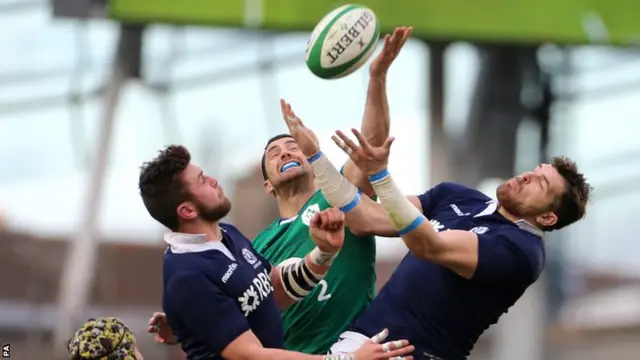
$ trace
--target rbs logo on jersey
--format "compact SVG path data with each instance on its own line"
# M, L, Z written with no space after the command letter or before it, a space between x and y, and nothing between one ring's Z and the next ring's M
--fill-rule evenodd
M251 284L238 299L240 307L246 317L258 307L268 296L268 295L274 291L269 275L266 270L264 270L254 278Z

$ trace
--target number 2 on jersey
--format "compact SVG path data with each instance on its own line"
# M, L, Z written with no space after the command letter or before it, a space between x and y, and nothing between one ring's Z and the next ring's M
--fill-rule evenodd
M331 298L331 295L332 294L328 293L328 286L327 282L323 279L317 285L321 287L320 292L317 298L318 301L321 302Z

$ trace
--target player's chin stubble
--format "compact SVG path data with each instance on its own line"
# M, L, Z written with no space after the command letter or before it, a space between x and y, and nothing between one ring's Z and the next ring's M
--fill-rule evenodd
M223 201L216 207L208 208L199 204L198 205L198 212L200 217L204 220L209 222L213 222L218 221L225 217L230 212L231 208L231 204L229 200L225 197Z

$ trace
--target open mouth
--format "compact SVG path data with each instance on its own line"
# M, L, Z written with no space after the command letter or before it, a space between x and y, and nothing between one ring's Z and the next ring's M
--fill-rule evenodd
M300 163L299 163L295 161L291 161L286 163L281 167L281 173L283 173L290 169L298 167L300 167Z

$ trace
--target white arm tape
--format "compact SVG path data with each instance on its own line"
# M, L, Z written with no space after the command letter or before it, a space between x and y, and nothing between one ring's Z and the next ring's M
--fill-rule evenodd
M283 262L277 267L280 273L283 286L285 293L292 299L296 301L300 301L313 290L314 287L323 279L325 275L312 272L306 264L304 259L296 258L290 258Z
M316 179L322 193L330 205L333 207L339 208L342 212L346 213L354 208L359 201L361 195L356 187L340 174L338 170L321 151L308 159L314 171Z
M383 207L384 207L395 229L398 230L398 235L402 236L417 228L426 218L402 193L395 183L386 169L369 177L370 182Z
M316 246L309 254L310 260L313 264L323 266L330 266L333 262L336 257L337 257L338 253L327 253L322 251Z

